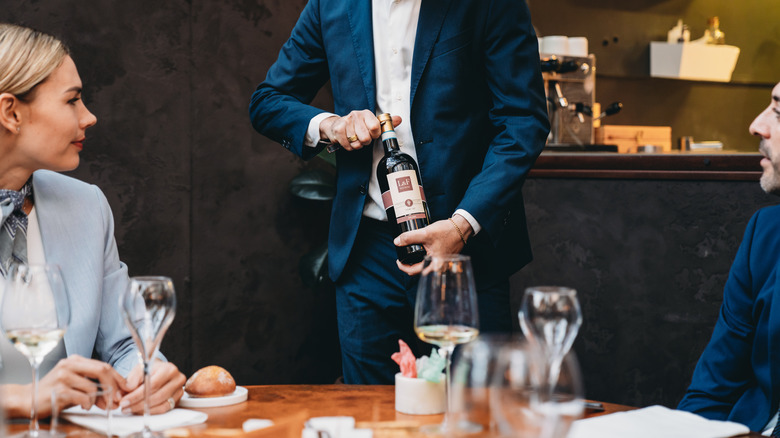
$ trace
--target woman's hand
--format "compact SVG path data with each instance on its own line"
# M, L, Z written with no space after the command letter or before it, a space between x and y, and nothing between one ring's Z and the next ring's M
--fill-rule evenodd
M160 414L172 410L183 394L183 386L187 379L172 363L156 360L151 364L150 389L150 396L149 405L151 414ZM123 387L125 394L120 403L123 413L143 414L144 408L144 384L143 366L139 363L128 376Z
M97 389L97 385L94 381L98 381L102 386L114 388L112 405L116 406L121 397L120 389L124 382L124 378L107 363L74 355L67 358L60 360L55 367L40 380L38 388L37 406L39 417L50 417L52 408L51 397L52 391L56 391L57 410L61 410L73 406L78 405L85 409L89 409L94 405L104 409L107 405L107 400L102 399L96 400L88 395L94 393ZM28 417L31 410L31 398L32 384L27 385L4 385L3 390L3 399L6 410L10 417Z

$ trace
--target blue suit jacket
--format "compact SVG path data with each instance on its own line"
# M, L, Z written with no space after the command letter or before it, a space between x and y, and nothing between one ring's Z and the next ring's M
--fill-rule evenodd
M100 359L110 364L125 376L138 362L137 350L123 319L119 304L119 297L126 289L128 282L127 268L119 259L114 236L114 225L112 213L104 195L97 187L57 173L48 171L36 171L33 178L35 204L46 261L60 265L66 285L71 309L70 324L64 338L66 354L78 354L87 358L92 357L94 351Z
M780 205L759 210L750 220L727 281L721 311L710 341L697 364L690 387L677 408L697 413L707 418L736 421L744 424L754 431L760 431L774 414L780 404L780 305L773 306L774 299L780 299L780 286L777 273L780 262Z
M477 281L515 271L531 260L521 189L526 176L543 147L549 129L539 63L537 41L525 2L514 0L422 0L412 65L411 106L411 123L423 183L433 221L448 218L460 207L471 213L483 228L464 251L473 255ZM376 110L371 0L310 0L268 74L251 98L250 114L254 128L307 160L320 151L303 145L310 119L322 111L309 105L318 90L330 79L336 113L344 115L353 110ZM337 152L337 193L333 204L329 237L329 268L331 279L337 279L346 263L360 222L372 166L371 147L352 152Z

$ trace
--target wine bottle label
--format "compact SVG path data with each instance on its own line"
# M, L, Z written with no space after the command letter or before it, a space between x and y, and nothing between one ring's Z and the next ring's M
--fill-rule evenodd
M425 198L422 186L418 184L417 173L413 170L408 170L391 173L387 176L389 189L382 194L382 198L385 209L394 208L397 223L401 223L413 219L425 219L426 217L423 202Z

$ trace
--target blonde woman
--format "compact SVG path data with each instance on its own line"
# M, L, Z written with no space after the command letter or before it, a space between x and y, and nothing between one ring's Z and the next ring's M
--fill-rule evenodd
M128 282L127 268L119 259L115 242L113 217L105 197L97 187L57 173L75 169L86 138L86 130L98 121L81 100L82 83L75 65L63 43L50 35L10 24L0 24L0 275L5 275L11 263L55 263L61 266L71 302L71 323L62 343L46 359L41 368L38 403L39 414L46 416L51 411L50 394L56 388L61 408L73 405L90 406L92 402L85 394L95 389L95 380L115 387L120 407L127 412L143 412L143 380L134 343L120 316L119 299ZM28 362L4 338L0 343L3 407L9 417L28 417L30 410L31 373ZM160 358L153 368L150 403L152 413L161 413L172 409L181 396L185 377L176 367Z

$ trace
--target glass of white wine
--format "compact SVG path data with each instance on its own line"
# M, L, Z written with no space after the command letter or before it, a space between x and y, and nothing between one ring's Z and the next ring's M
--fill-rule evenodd
M144 389L145 393L144 408L144 429L140 432L132 435L131 438L164 438L163 434L151 430L149 425L150 409L149 405L150 387L150 366L165 333L172 322L175 314L176 300L173 283L170 278L158 276L148 276L144 277L132 277L128 288L121 298L121 305L124 318L142 358L144 371Z
M68 326L70 317L70 307L66 288L59 266L51 264L41 265L17 265L11 266L3 284L0 325L4 334L21 353L28 358L32 368L32 401L28 437L44 437L49 436L47 431L39 429L37 418L38 369L45 356L54 349L63 337Z
M425 433L446 433L454 428L450 419L450 412L452 405L450 367L452 353L456 345L467 343L475 339L479 332L479 322L476 290L470 257L463 255L442 255L438 256L426 256L419 281L415 307L414 328L418 337L425 342L436 345L446 361L445 371L447 398L447 410L442 424L420 428Z

